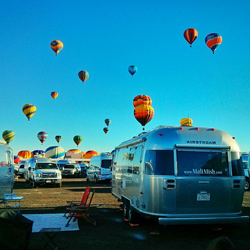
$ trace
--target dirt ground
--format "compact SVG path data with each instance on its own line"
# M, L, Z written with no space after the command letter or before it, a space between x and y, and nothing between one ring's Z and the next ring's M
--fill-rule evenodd
M91 214L98 225L94 226L86 221L78 220L80 231L62 232L58 233L55 239L60 249L70 250L79 249L89 249L93 250L98 249L136 249L192 250L197 249L202 250L206 250L209 244L212 240L221 236L226 236L233 242L235 249L246 250L250 249L250 223L239 225L203 225L171 226L163 227L152 221L146 220L142 220L138 226L133 227L123 220L121 204L115 197L111 195L111 188L109 183L98 184L86 182L85 178L72 179L72 178L63 179L63 183L62 188L43 186L34 189L20 177L15 183L14 192L19 196L24 196L21 209L21 214L58 213L64 213L67 206L67 201L75 200L80 201L85 188L88 186L95 188L95 194L92 203ZM39 250L43 241L39 233L32 233L29 245L29 249ZM243 207L243 215L250 215L250 192L245 192Z

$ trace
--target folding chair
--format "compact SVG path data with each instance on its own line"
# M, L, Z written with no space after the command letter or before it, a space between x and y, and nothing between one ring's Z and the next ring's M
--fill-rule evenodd
M96 226L96 221L92 218L90 217L89 213L90 207L95 191L96 190L93 190L91 195L90 196L88 204L87 204L84 206L77 206L70 208L67 209L69 213L70 214L66 217L69 219L65 227L67 227L72 219L74 220L72 221L76 221L76 219L82 218L86 220L92 224Z
M74 201L69 202L69 207L67 208L66 209L64 216L65 217L68 212L69 214L69 212L72 207L79 206L85 206L87 202L90 192L90 187L87 187L85 190L84 194L83 192L82 200L80 202Z

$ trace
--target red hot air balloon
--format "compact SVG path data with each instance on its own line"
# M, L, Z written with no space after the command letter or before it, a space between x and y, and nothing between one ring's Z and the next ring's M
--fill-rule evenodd
M192 43L195 41L198 36L198 32L197 30L193 28L188 28L190 29L185 30L183 36L184 34L184 37L186 40L190 45L190 47L192 47Z
M53 99L57 98L58 94L58 92L51 92L51 95Z
M141 104L141 105L136 106L134 110L134 116L141 125L144 126L149 122L151 121L154 116L154 110L152 106L148 105ZM144 128L143 129L144 131Z
M45 131L42 131L38 133L37 135L38 139L41 141L42 145L46 139L47 139L48 135Z

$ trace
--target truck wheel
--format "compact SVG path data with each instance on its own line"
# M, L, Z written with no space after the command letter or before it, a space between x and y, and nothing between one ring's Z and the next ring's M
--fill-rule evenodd
M139 215L135 210L134 211L130 205L128 213L128 219L129 223L134 224L138 223L139 221Z
M245 182L245 186L244 187L245 191L248 191L250 187L249 179L246 179Z
M123 216L125 220L128 220L129 208L129 202L125 199L123 199Z

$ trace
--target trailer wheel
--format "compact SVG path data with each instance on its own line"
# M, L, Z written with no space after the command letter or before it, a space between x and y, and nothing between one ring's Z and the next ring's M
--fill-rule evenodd
M123 199L123 216L125 220L127 220L129 215L129 206L130 206L128 201L125 199Z
M130 205L128 215L128 220L130 224L134 224L138 223L139 219L139 215L135 210L134 211Z
M250 188L250 186L249 179L245 179L245 186L244 187L245 191L248 191Z

